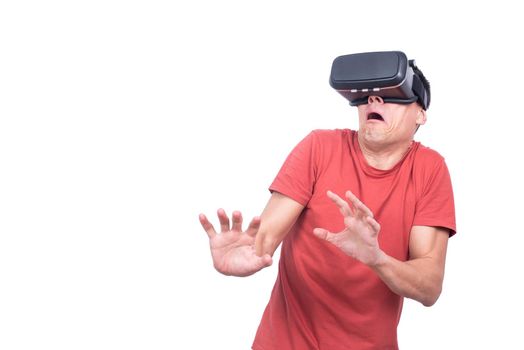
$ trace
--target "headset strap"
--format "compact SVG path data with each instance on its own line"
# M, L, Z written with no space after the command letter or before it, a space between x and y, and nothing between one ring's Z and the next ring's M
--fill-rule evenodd
M415 70L419 70L418 69L416 65L415 60L409 60L409 66L413 68L414 72L412 85L412 89L413 93L417 96L425 111L428 107L428 99L427 92L422 82L422 81L418 75L415 71Z

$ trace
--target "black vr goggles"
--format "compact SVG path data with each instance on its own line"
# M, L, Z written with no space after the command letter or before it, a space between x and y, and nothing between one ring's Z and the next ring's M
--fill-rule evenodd
M356 106L368 103L368 97L372 95L379 96L387 103L393 103L408 104L416 101L426 110L429 106L429 93L425 88L420 77L413 69L417 69L414 60L408 60L405 54L399 51L389 51L387 52L375 52L351 54L337 57L333 62L330 78L330 85L346 98L352 106Z

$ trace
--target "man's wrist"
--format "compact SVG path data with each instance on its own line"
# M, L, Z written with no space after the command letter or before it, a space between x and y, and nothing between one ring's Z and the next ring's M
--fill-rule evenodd
M380 249L378 249L377 255L375 260L371 263L367 265L373 269L379 269L387 264L388 258L389 258L387 254L383 251Z

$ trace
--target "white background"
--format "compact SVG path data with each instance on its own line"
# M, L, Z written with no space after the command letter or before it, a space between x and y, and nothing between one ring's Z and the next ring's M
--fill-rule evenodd
M522 95L521 13L511 1L434 3L428 7L420 1L263 1L104 1L3 1L0 6L0 349L249 349L276 276L276 265L250 278L225 277L213 271L206 236L196 219L201 211L212 217L218 207L243 210L246 220L260 213L270 195L266 190L291 148L313 128L357 128L356 111L327 84L331 63L337 55L366 51L402 50L420 66L432 84L432 103L427 124L417 132L417 139L446 157L455 189L459 233L450 242L444 291L438 303L429 309L407 299L398 333L401 349L523 349L522 332L522 202Z

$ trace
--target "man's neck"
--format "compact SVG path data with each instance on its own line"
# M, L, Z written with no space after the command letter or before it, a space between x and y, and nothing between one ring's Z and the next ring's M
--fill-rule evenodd
M413 140L410 140L404 143L386 146L382 145L377 145L367 144L359 139L359 144L365 159L369 165L377 169L384 170L388 170L393 168L405 155L411 147Z

